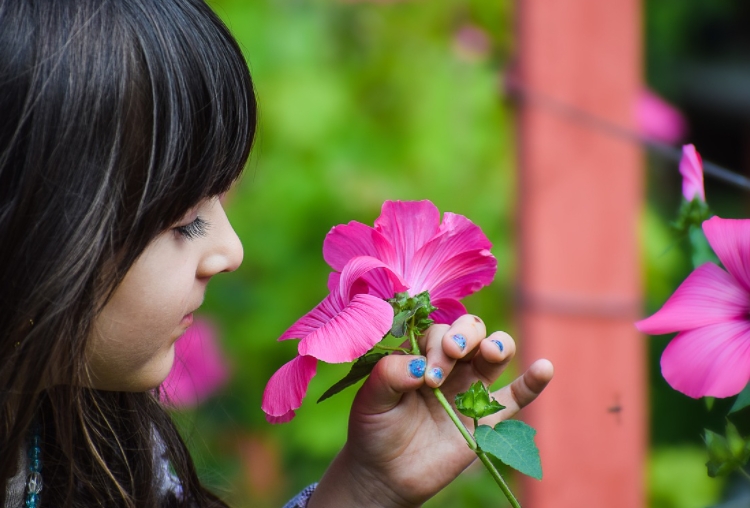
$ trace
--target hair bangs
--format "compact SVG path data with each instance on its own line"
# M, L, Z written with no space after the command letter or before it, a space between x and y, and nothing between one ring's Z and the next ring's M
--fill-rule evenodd
M133 225L148 236L153 236L176 221L203 198L220 194L228 190L241 174L253 142L256 124L256 105L251 78L242 52L221 20L201 1L187 1L179 4L162 2L158 0L142 0L125 3L127 9L136 9L136 14L127 18L149 26L132 27L137 46L134 60L135 70L129 93L134 99L135 110L129 112L131 131L138 132L135 142L142 154L130 181L130 186L138 196ZM155 19L171 19L170 24L156 23ZM165 11L154 15L155 10Z

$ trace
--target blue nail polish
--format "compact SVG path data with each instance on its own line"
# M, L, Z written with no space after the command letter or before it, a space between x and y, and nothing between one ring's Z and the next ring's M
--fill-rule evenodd
M457 344L461 351L464 351L466 347L466 341L465 337L461 334L457 334L452 337L453 341Z
M432 379L438 383L442 381L444 374L443 370L439 367L435 367L430 370L429 375Z
M411 361L409 364L409 370L412 376L416 378L420 378L424 376L426 368L426 362L425 358L420 357Z
M502 342L498 340L492 340L492 342L496 344L501 352L505 351L504 350L504 347Z

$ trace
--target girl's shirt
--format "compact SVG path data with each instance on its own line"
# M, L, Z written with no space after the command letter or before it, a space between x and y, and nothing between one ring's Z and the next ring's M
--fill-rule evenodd
M26 485L29 465L27 448L25 444L19 452L19 469L16 475L9 479L6 485L6 500L3 508L23 508L25 504ZM163 441L159 438L155 439L154 458L157 465L155 482L159 487L160 493L164 496L171 492L178 496L182 494L181 486L177 478L170 472L169 463L167 459ZM309 486L283 507L285 508L305 508L317 484ZM43 496L43 489L41 495Z

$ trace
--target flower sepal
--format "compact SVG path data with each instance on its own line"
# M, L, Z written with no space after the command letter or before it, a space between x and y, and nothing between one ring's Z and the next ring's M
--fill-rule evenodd
M745 466L750 458L750 441L740 435L737 429L731 422L727 422L726 431L726 437L704 428L704 438L709 456L709 460L706 464L709 477L725 476Z
M683 199L679 210L677 219L672 225L675 230L682 235L688 234L689 230L693 227L701 228L702 223L713 215L706 202L697 197L689 201Z
M394 309L394 319L390 334L395 337L399 338L405 336L410 324L412 324L412 330L420 334L425 332L434 322L429 316L438 309L431 304L429 292L425 291L411 298L407 292L398 293L392 298L387 300Z
M456 395L455 400L456 409L463 415L473 419L476 427L479 419L496 413L506 408L491 397L488 390L481 381L476 381L467 391Z

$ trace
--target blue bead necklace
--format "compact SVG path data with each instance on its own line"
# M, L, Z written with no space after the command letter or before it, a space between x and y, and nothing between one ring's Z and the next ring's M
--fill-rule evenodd
M42 489L42 478L41 474L42 464L40 443L41 439L38 424L33 424L30 436L30 440L28 449L29 467L29 474L27 478L25 504L25 508L37 508L40 498L40 493Z

